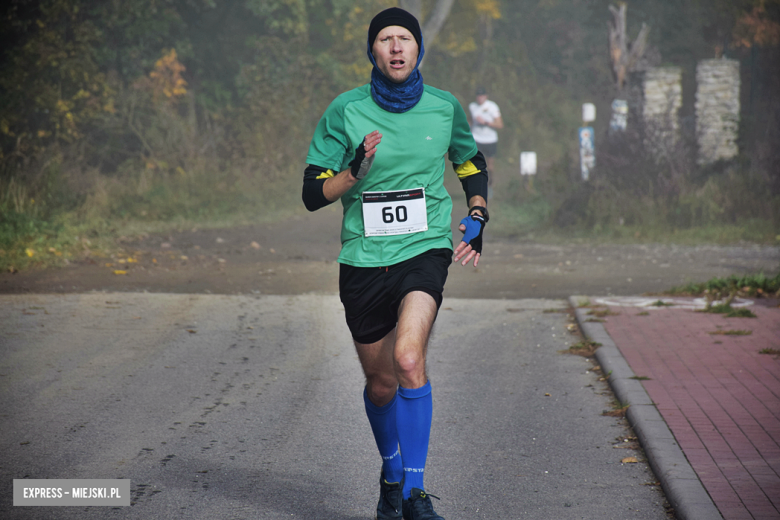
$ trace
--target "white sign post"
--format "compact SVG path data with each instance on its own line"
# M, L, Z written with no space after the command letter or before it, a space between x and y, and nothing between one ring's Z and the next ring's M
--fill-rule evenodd
M537 172L537 157L536 152L521 152L520 159L520 171L521 175L535 175Z
M531 192L533 191L533 179L537 172L537 156L536 152L521 152L520 157L520 172L521 176L527 176L528 183L527 184L527 190Z
M536 152L520 152L520 176L525 177L528 181L526 184L525 189L530 192L534 192L534 177L536 174Z
M589 123L595 121L596 117L596 106L592 103L584 103L582 106L582 119L584 123Z

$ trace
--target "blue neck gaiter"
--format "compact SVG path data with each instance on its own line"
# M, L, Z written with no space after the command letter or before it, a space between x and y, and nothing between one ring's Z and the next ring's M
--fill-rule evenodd
M422 97L424 87L422 74L418 69L424 55L424 45L421 36L419 44L419 52L416 65L409 77L402 83L394 83L385 76L378 67L372 52L372 41L368 42L367 54L373 66L371 77L371 93L374 100L381 108L393 113L403 113L414 107Z

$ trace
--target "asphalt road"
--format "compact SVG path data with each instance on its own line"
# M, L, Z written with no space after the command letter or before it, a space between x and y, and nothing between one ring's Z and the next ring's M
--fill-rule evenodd
M0 517L5 519L90 518L189 519L370 519L376 504L380 463L362 407L362 377L336 295L220 295L109 293L0 295L0 452ZM570 322L565 310L564 300L524 299L484 300L445 298L429 351L429 370L434 392L434 420L425 487L442 499L435 506L446 519L665 519L664 499L640 453L623 440L629 434L622 419L601 415L612 406L610 391L587 359L559 352L578 339L565 328ZM93 507L12 507L11 480L25 478L130 478L133 506L121 508ZM640 463L620 463L628 456L640 457Z

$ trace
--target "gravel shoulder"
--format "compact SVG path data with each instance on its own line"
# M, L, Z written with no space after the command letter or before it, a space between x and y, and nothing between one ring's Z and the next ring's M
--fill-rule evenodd
M315 213L297 216L280 224L268 224L228 229L189 229L166 234L125 239L122 244L127 254L110 258L92 258L60 268L0 274L0 293L78 293L95 291L144 292L187 294L331 294L338 291L339 208L329 207ZM780 266L780 247L760 246L682 246L651 244L624 245L584 243L551 244L491 237L488 228L483 257L478 268L453 266L450 270L445 296L463 298L566 298L573 294L587 294L592 296L633 295L662 291L681 284L734 274L776 273Z

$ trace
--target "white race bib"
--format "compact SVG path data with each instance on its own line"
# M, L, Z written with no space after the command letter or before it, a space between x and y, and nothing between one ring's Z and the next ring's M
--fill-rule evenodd
M382 192L362 192L362 204L365 236L385 236L415 233L428 230L426 202L424 188L415 188L417 189Z

